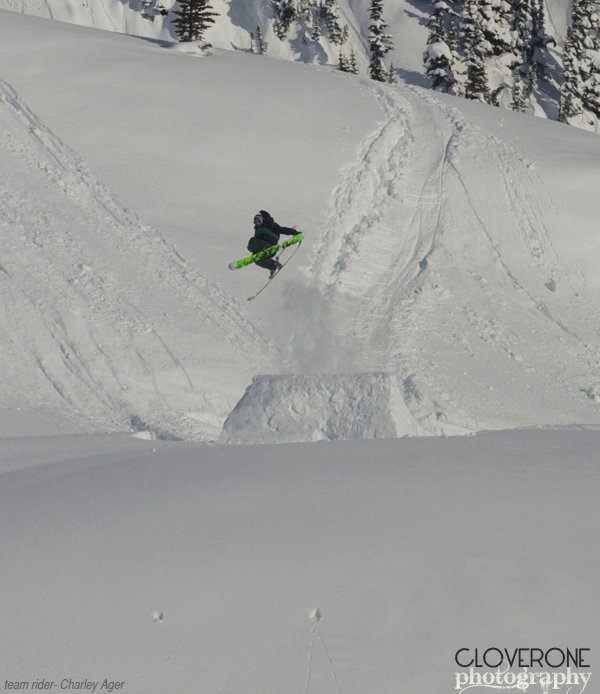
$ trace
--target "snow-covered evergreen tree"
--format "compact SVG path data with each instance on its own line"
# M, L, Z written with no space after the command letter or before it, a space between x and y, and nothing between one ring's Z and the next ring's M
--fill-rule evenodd
M200 40L202 39L206 30L213 24L218 13L214 11L209 0L179 0L179 9L172 12L178 18L174 20L175 30L180 41L185 42Z
M268 49L268 44L264 41L263 34L261 28L257 25L255 32L251 32L251 51L260 55L266 54Z
M284 40L287 36L290 30L292 24L296 19L298 14L295 0L271 0L271 7L274 13L274 29L275 33L280 40Z
M563 65L564 76L561 91L559 120L568 123L580 116L587 116L588 122L590 115L600 119L600 7L597 0L573 0L571 19L564 50Z
M467 69L465 89L465 94L467 98L491 103L491 98L485 61L486 57L489 53L489 46L486 41L483 29L484 18L480 11L480 0L468 0L465 4L463 24L463 42Z
M340 48L338 56L338 69L343 72L346 72L352 74L358 74L358 70L356 58L356 54L352 48L349 57L344 54Z
M535 65L537 76L540 78L546 77L549 60L548 49L549 45L556 45L556 41L554 37L547 33L546 29L545 8L544 0L531 0L532 4L532 39L531 60Z
M347 25L342 24L337 0L271 0L271 7L274 13L274 30L280 40L284 40L288 35L294 24L298 25L305 33L302 39L306 41L308 36L312 41L318 42L323 34L335 45L342 45L347 41L349 29Z
M477 0L478 10L481 16L479 24L483 37L480 49L484 58L492 56L500 56L514 51L514 35L511 29L514 0L512 4L504 0Z
M342 71L343 72L349 72L349 65L348 58L344 55L342 51L340 49L338 56L338 70Z
M600 3L596 0L579 0L580 8L584 18L583 41L584 47L582 60L579 65L579 69L584 88L583 99L583 107L597 118L600 118Z
M555 43L554 39L545 32L545 12L543 0L513 0L513 25L515 37L515 47L516 63L514 67L515 77L515 83L518 77L520 84L517 90L522 89L524 99L529 100L537 85L537 79L546 77L548 58L548 47L551 43Z
M396 77L395 68L393 61L391 61L387 73L387 82L391 84L396 84L397 81Z
M348 71L352 74L358 74L358 70L357 59L354 49L351 50L348 62Z
M558 118L560 122L568 123L574 117L580 115L583 111L583 86L580 74L578 68L578 49L577 42L575 38L573 24L568 27L563 56L563 80L561 88Z
M461 61L458 51L459 42L457 30L459 16L456 3L452 0L436 0L435 5L428 22L429 35L426 50L423 57L426 69L426 74L432 81L433 89L449 93L457 93L457 74Z
M517 71L515 74L512 92L512 98L511 107L514 111L521 112L526 112L528 100L527 101L526 89L521 74Z
M387 31L389 28L383 19L383 0L371 0L370 7L369 43L370 57L369 73L371 78L378 81L386 81L388 74L384 61L384 57L393 47L391 35Z
M324 20L329 40L335 45L342 45L347 42L349 30L348 26L343 24L341 20L339 8L337 4L337 0L324 0L319 3L321 10L320 14L322 22Z

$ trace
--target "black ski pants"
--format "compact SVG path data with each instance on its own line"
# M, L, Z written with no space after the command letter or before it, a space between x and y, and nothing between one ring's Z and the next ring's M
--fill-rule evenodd
M264 250L276 244L260 237L253 237L249 240L247 248L252 253L256 253ZM272 256L268 256L254 262L255 264L261 267L271 271L275 270L278 266Z

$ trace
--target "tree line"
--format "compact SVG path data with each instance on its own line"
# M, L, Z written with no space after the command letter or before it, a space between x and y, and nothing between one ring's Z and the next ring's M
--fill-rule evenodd
M424 57L425 70L433 89L498 106L503 105L521 112L531 111L542 82L549 80L549 65L558 66L550 51L557 43L546 29L545 0L433 0L427 24L428 36ZM600 0L571 0L570 23L564 48L557 118L563 122L581 125L590 115L600 120ZM294 32L305 42L319 42L323 36L338 49L338 70L358 74L357 57L353 49L346 51L349 29L342 21L338 0L271 0L274 34L283 42ZM369 0L369 77L378 81L394 81L394 65L385 61L393 49L393 41L384 18L384 0ZM179 0L173 22L179 41L202 41L205 33L218 16L209 0ZM260 54L266 54L269 48L258 25L250 35L250 51ZM144 0L147 6L153 2L164 14L164 6L156 4L156 0ZM501 77L490 75L490 70L503 71Z
M273 30L278 39L282 41L287 39L292 30L298 31L305 42L311 41L317 42L325 36L331 44L338 47L338 70L358 74L357 57L353 48L347 53L344 48L348 39L349 27L342 22L338 0L271 0L270 4L274 19ZM392 38L383 17L383 0L370 0L369 14L370 20L368 41L370 54L369 73L372 78L379 81L394 82L394 68L392 63L386 65L385 58L393 49ZM206 30L214 23L218 13L214 11L210 0L179 0L178 9L172 12L177 17L173 22L179 41L203 41ZM250 50L255 53L264 54L268 52L268 45L265 41L261 27L257 26L255 31L250 33ZM147 6L146 13L152 12ZM155 0L144 0L149 3Z
M549 65L558 65L549 51L557 41L546 31L545 0L435 0L428 22L429 35L424 57L426 72L434 89L495 105L509 105L513 110L524 112L532 109L541 81L548 81ZM598 0L572 0L570 23L564 48L557 119L566 123L583 124L588 113L600 119L600 5ZM489 72L494 65L503 67L509 79L501 79L499 86L492 87Z

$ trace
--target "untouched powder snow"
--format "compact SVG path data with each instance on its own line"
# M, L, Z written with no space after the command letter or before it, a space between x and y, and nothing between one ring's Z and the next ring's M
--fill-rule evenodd
M158 38L172 38L167 18L157 14L152 21L143 17L142 11L144 8L142 0L0 0L0 9L23 13L61 21L93 27L97 29ZM172 1L168 0L165 4L172 5Z
M598 432L546 431L542 432L501 432L470 437L261 446L202 446L93 436L0 440L0 461L10 461L12 470L0 474L0 550L2 679L15 680L124 681L123 694L162 694L173 692L280 694L442 693L455 691L455 652L461 648L588 648L593 692L599 643L598 532L599 525Z

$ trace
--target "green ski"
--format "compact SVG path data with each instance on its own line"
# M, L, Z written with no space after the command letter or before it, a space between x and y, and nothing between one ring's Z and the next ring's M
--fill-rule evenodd
M233 262L228 265L229 269L233 270L240 269L256 262L256 261L266 257L274 255L279 251L289 247L294 244L298 244L302 242L304 237L302 233L298 233L290 239L244 258Z
M288 264L295 254L299 249L301 245L301 241L299 241L293 251L290 255L285 262L282 263L280 268L276 271L274 275L270 277L266 282L254 295L247 297L247 301L252 301L263 292L274 278L278 276L282 269ZM282 257L281 256L285 250L284 248L278 257Z

